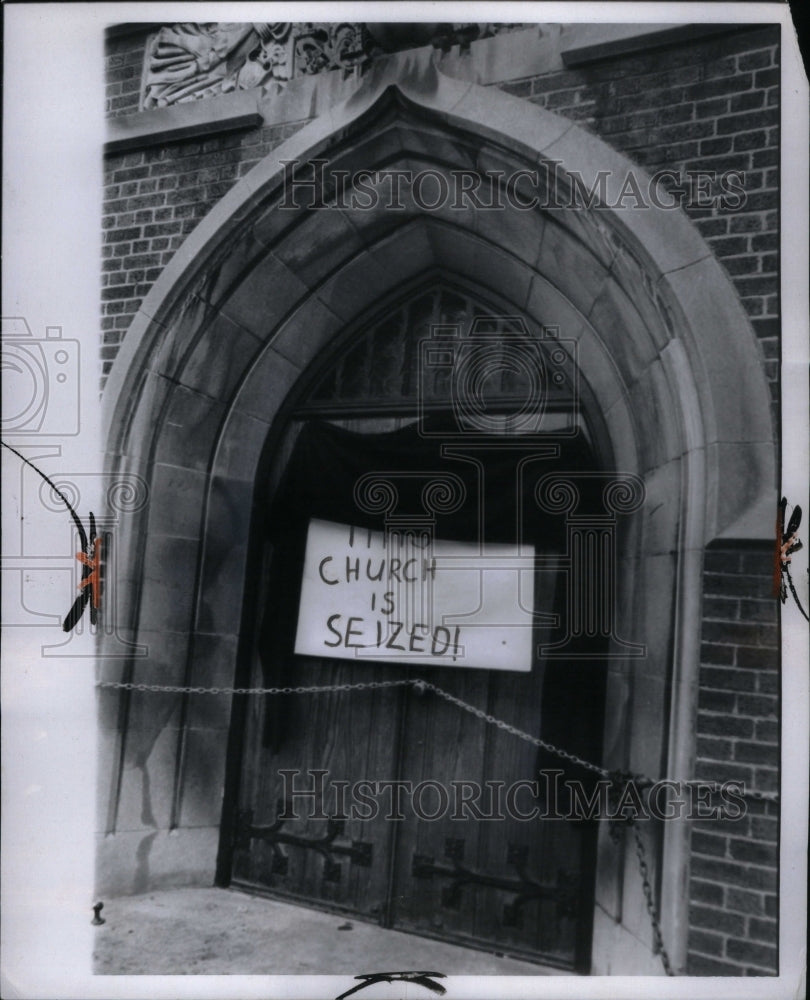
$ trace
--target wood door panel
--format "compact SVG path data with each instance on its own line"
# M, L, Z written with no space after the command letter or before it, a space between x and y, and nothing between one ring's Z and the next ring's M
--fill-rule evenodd
M421 878L414 875L415 858L431 858L438 863L446 863L446 853L455 849L448 842L463 842L466 856L475 856L480 831L476 823L452 818L454 807L453 782L480 781L485 760L481 721L431 692L422 696L409 691L406 696L405 728L410 738L403 743L401 774L414 788L415 807L409 810L398 831L395 867L395 892L392 910L392 925L406 929L463 934L471 934L473 919L467 907L441 907L443 881L436 878ZM427 670L422 675L448 692L473 704L480 704L486 697L488 674L482 670ZM448 799L447 814L437 819L420 819L414 808L432 814L438 812L442 804L434 788L426 787L420 797L417 792L420 782L435 782L444 789Z
M398 832L392 922L394 927L519 953L545 957L569 968L575 963L576 913L583 842L580 827L561 820L522 819L510 814L510 809L528 813L539 806L533 787L521 788L513 804L503 794L497 807L484 794L478 804L482 813L496 817L482 820L469 815L469 805L461 810L466 818L454 818L452 807L441 820L421 820L411 813ZM537 747L495 727L430 693L421 698L408 695L407 728L414 738L403 745L403 774L416 782L430 778L452 788L453 781L498 782L506 792L518 782L536 781ZM530 675L451 670L431 672L430 679L456 696L529 733L539 733L542 672L536 668ZM533 897L538 887L551 893L563 893L562 900Z
M382 920L388 891L392 830L383 813L365 820L363 810L354 809L350 786L345 793L345 813L335 791L336 784L389 779L396 771L397 742L390 737L398 728L400 708L398 688L286 696L284 709L285 737L280 746L264 747L261 733L262 711L251 710L251 741L242 800L252 812L251 828L277 827L274 845L259 837L238 840L234 856L234 880L267 887L283 895L346 909ZM297 685L351 685L379 679L379 667L305 660L296 674ZM323 793L317 809L315 799L293 794L291 810L295 817L281 820L284 794L317 788L316 771L328 772L321 777ZM386 679L394 679L395 672L386 667ZM296 772L283 778L281 771Z

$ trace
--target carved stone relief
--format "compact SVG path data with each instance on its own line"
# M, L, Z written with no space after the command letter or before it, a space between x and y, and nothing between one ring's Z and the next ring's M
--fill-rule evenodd
M209 97L237 90L246 90L266 86L273 81L283 83L295 77L337 68L350 69L367 61L374 45L363 25L344 23L225 23L181 24L162 27L147 47L142 108L146 110Z
M523 26L491 23L418 25L315 22L229 23L186 23L164 26L151 38L146 50L142 109L147 110L205 98L234 91L268 87L272 82L281 87L291 79L335 69L351 70L364 67L376 56L391 50L414 47L429 43L446 52L454 45L464 48L474 41ZM427 35L409 30L431 28Z

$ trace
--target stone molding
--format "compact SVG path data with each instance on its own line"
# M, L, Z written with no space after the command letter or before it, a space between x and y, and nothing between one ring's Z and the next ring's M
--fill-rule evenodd
M228 132L259 127L265 122L257 107L256 95L248 92L240 92L202 102L176 105L126 117L113 118L108 121L107 138L104 147L104 155L112 155L190 139L224 134Z
M186 97L161 106L155 97L143 102L141 112L108 119L105 153L110 154L237 129L302 121L323 113L343 101L360 86L373 57L386 59L372 39L362 51L357 41L342 44L337 29L353 26L333 25L328 46L317 25L293 25L306 30L284 36L283 43L271 39L271 46L286 45L284 58L276 51L265 69L257 52L239 54L242 64L225 74L226 59L221 61L221 75L191 89ZM463 24L450 26L454 32L439 33L433 43L436 62L444 75L484 85L496 85L648 48L711 36L726 28L721 25L617 24L545 24L509 26L484 23L465 37ZM263 53L267 47L254 26L248 25L241 48L254 44ZM161 85L147 71L144 78L147 88ZM168 26L163 26L147 45L148 52ZM303 47L303 54L295 57L295 46ZM193 76L189 58L187 68Z
M572 26L566 33L561 49L562 61L566 68L583 66L600 60L638 52L646 52L654 48L702 39L716 34L727 33L730 26L725 24L695 23L690 24L676 23L660 24L581 24Z

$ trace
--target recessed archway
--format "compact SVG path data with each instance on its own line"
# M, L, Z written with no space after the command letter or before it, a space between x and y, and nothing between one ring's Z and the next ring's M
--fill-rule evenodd
M605 169L615 192L634 166L572 123L500 93L442 77L425 54L404 53L376 65L354 97L305 127L240 182L187 239L144 302L125 340L104 393L110 470L138 472L150 484L150 505L131 535L119 541L129 571L115 584L123 595L127 626L151 654L127 668L138 681L226 685L234 680L240 645L255 485L277 413L314 358L349 326L407 284L435 271L474 284L543 324L563 329L605 428L617 468L643 478L648 501L629 526L620 571L619 635L643 635L649 654L642 663L611 660L606 748L610 765L689 778L701 559L704 544L733 527L736 536L758 530L751 515L773 486L772 436L767 395L752 333L729 282L699 236L680 212L618 208L475 211L446 203L425 211L409 201L403 212L373 209L282 210L284 161L327 158L333 170L381 169L496 172L507 176L555 160L554 183L565 189L568 170L577 170L586 182ZM102 852L116 855L119 870L151 853L155 879L213 874L219 825L218 802L204 804L197 788L222 787L230 706L226 698L204 710L190 699L167 705L164 719L104 694L117 749L109 779L112 792ZM128 792L120 774L134 754L145 770L160 725L177 713L163 766L175 784L153 826L122 821ZM597 927L593 970L600 971L611 937L648 938L643 902L621 901L620 863L606 850L600 872L598 908L619 922ZM672 824L666 831L662 900L666 934L676 958L685 945L683 830ZM639 945L639 967L654 968L654 958Z

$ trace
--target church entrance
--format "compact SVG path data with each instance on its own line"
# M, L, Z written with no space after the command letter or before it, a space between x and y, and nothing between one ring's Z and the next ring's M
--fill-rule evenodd
M589 968L597 821L567 818L571 803L560 783L571 779L587 789L592 774L481 718L480 712L591 761L601 761L608 628L592 607L586 624L570 594L571 538L567 518L542 495L567 483L579 496L580 510L595 512L604 483L571 358L556 332L502 312L457 285L437 281L411 292L354 331L310 374L276 432L273 461L258 505L262 553L251 686L320 690L250 698L244 721L243 761L233 819L231 884L411 932L584 972ZM419 602L430 588L440 595L442 554L474 551L481 557L479 607L433 619ZM332 603L323 609L308 608L307 588L317 584ZM511 588L508 601L487 618L496 591ZM362 592L363 609L349 596ZM310 562L315 584L306 583Z

